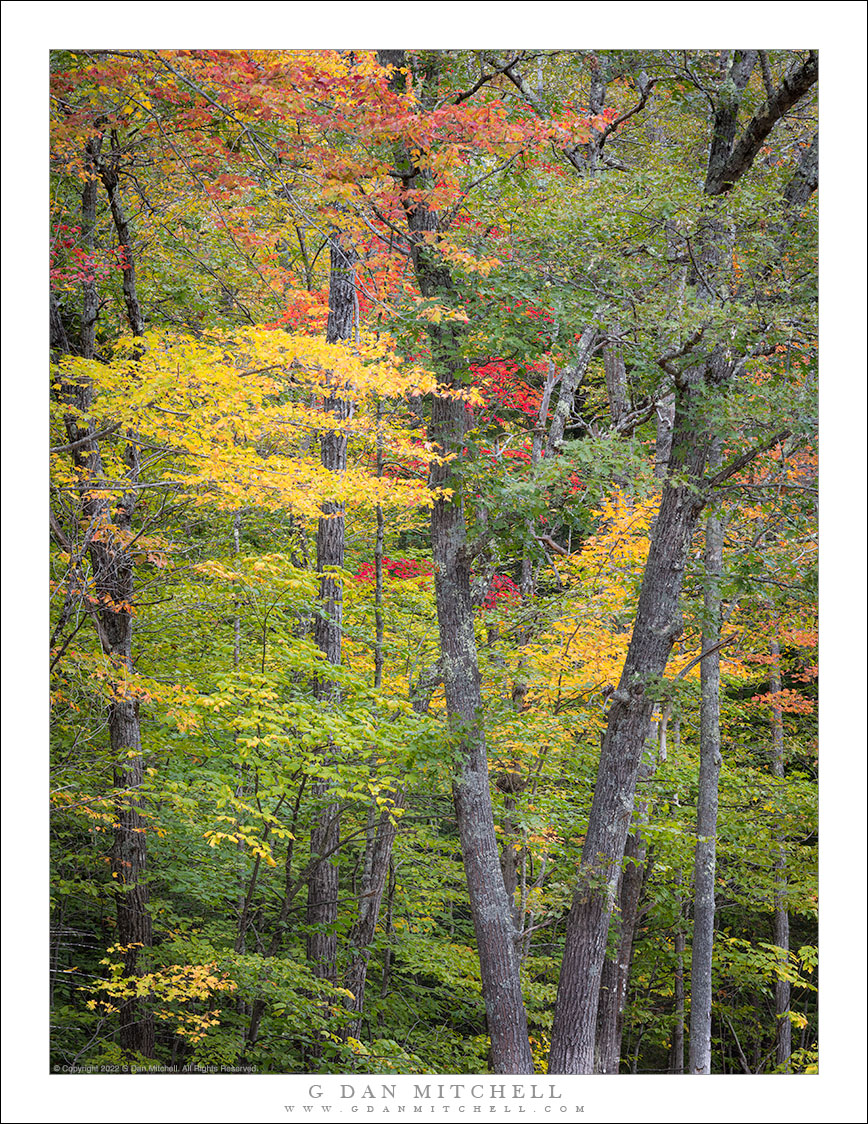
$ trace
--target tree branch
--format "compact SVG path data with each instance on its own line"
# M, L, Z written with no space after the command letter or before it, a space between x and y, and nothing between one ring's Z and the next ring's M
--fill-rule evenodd
M756 155L775 124L811 89L818 79L818 56L816 51L811 51L807 60L792 74L785 77L777 90L756 112L726 161L713 171L710 162L705 194L713 196L726 193L751 166Z
M92 442L112 434L121 428L122 423L118 422L94 433L88 433L76 440L67 444L58 446L50 447L49 452L52 454L66 452L76 451Z
M791 435L791 430L786 429L778 432L766 442L733 459L730 463L709 479L705 481L705 487L712 490L724 482L748 464L758 456L772 448L785 438Z
M739 633L732 633L701 652L688 663L675 677L676 681L685 678L689 671L708 656L728 645L738 639Z
M507 72L510 68L525 58L524 52L521 52L508 63L497 68L491 74L481 76L479 80L468 90L464 91L454 98L451 104L457 105L468 99L484 85L500 75ZM484 61L491 65L490 60L485 59Z

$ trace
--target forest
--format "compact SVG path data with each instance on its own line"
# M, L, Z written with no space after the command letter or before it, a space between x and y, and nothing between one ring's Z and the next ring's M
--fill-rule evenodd
M816 1074L818 1070L818 52L813 50L52 50L50 58L50 1064L115 1072L241 1070L262 1074Z

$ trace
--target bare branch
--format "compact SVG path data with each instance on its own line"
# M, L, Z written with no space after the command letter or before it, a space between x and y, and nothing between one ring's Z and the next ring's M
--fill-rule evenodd
M676 681L682 679L702 660L738 639L740 633L732 633L701 652L688 663L675 677Z
M524 52L521 52L508 63L497 68L490 74L481 76L479 80L468 90L464 91L453 99L452 104L457 105L468 99L474 94L484 85L500 75L507 72L510 68L525 58ZM489 60L484 60L490 64Z

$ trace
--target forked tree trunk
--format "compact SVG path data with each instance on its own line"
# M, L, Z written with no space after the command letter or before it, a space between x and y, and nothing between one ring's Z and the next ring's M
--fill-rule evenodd
M703 505L702 482L709 440L702 424L699 407L707 380L718 383L724 375L723 362L717 355L701 367L692 368L679 378L669 477L665 483L660 511L653 530L632 636L619 685L613 696L599 767L578 882L567 924L566 945L559 983L549 1063L550 1073L593 1073L599 989L610 915L617 889L632 812L642 750L650 728L654 699L649 689L663 673L675 638L682 632L679 598L688 549Z
M592 1073L595 1030L600 980L609 920L617 886L633 805L637 772L654 702L649 688L663 675L674 638L680 633L679 599L687 553L705 499L703 477L710 436L701 403L705 393L730 378L735 365L722 347L715 346L704 362L680 373L661 358L661 365L675 377L675 413L672 444L660 512L652 535L631 642L609 715L576 891L567 926L566 945L559 983L549 1063L550 1073ZM772 127L817 81L817 53L812 51L805 62L783 79L779 88L754 114L736 141L741 98L756 60L755 51L736 51L715 102L704 192L709 198L726 194L747 171ZM702 253L696 279L696 303L712 305L717 302L717 252L712 235L709 261Z

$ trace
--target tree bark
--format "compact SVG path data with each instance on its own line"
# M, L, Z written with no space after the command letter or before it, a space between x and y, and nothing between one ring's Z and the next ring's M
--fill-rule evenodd
M120 244L122 259L122 285L128 321L133 335L139 336L144 333L144 319L136 287L135 261L132 237L128 221L119 190L119 175L120 147L118 135L112 131L112 148L108 161L97 152L96 165L108 196L111 213Z
M776 1048L776 1063L779 1070L789 1071L792 1048L792 1026L790 1018L791 985L787 980L777 979L775 984ZM781 838L775 869L776 881L773 943L782 950L782 959L785 963L789 950L789 917L785 899L786 881L786 856L785 841ZM784 762L783 714L780 706L774 706L772 712L773 775L782 781L785 775ZM771 642L770 653L772 658L770 688L773 696L781 691L780 660L780 642L776 639Z
M337 976L337 938L335 930L338 908L338 849L340 838L339 806L327 799L330 784L319 779L312 787L313 798L324 802L310 840L311 858L326 854L330 856L314 866L308 882L307 924L312 927L307 939L307 955L317 976L335 983ZM337 666L341 663L343 608L342 581L330 571L343 566L345 542L344 505L335 501L322 504L317 533L317 569L320 574L320 606L315 620L314 640L330 665ZM329 311L326 336L328 344L351 339L355 320L355 254L336 233L330 241L330 270ZM336 475L346 469L347 435L341 429L327 429L320 436L322 467ZM324 402L324 411L340 422L351 417L351 405L338 386ZM324 707L336 705L339 700L339 688L326 673L315 682L315 693ZM333 746L324 746L322 755L325 766L333 755Z
M355 997L349 1007L359 1015L349 1027L347 1033L355 1037L360 1037L368 969L387 878L389 873L393 847L399 823L387 811L383 811L369 842L360 896L359 915L350 933L348 942L351 952L351 960L345 976L345 986ZM397 793L392 803L392 810L397 811L404 807L405 792Z
M567 421L574 407L576 394L587 371L588 365L598 342L598 334L596 328L588 327L582 333L573 363L566 368L562 377L557 403L551 421L546 447L546 456L556 455L561 450Z
M491 1040L491 1066L495 1073L533 1073L533 1066L520 983L512 907L503 882L494 825L482 713L481 689L470 588L471 570L460 478L450 463L433 464L430 479L432 489L452 488L450 499L438 493L431 512L431 533L442 672L448 717L461 763L453 794L477 945L488 1030ZM454 287L447 267L425 236L438 230L438 217L419 196L419 189L429 187L428 177L419 171L407 152L397 152L414 271L423 297L451 301ZM432 401L429 437L440 456L460 454L462 446L466 411L462 400L438 396ZM441 382L452 389L468 381L460 356L461 324L429 325L433 364ZM385 65L404 66L406 59L403 51L382 51L379 60ZM422 83L422 109L431 100Z
M652 535L632 637L619 685L612 699L577 886L568 920L565 950L555 1010L549 1066L550 1073L592 1073L600 979L610 915L617 887L633 805L637 773L654 703L650 688L663 675L673 641L681 630L679 600L687 552L705 500L703 476L711 439L700 402L706 390L725 383L735 367L724 345L714 346L704 361L678 372L668 360L662 364L675 380L675 414L672 445L660 511ZM737 52L716 101L704 191L708 197L727 191L747 169L756 153L751 142L734 144L740 97L755 61L754 52ZM789 92L769 103L761 127L767 134L777 119L812 85L810 65L787 85ZM704 276L697 276L697 304L717 301L715 272L720 254L713 232L704 247L710 257ZM722 483L720 472L712 483Z
M151 920L148 910L146 822L142 815L143 802L138 794L144 778L144 771L138 702L125 679L133 669L131 608L134 598L134 571L128 547L136 503L138 455L134 442L126 445L127 486L113 506L112 490L91 487L106 477L93 419L93 388L90 379L80 378L63 386L63 399L76 410L65 415L65 424L78 477L81 512L90 534L89 552L96 605L94 616L102 649L117 673L107 717L113 764L113 783L118 794L109 860L115 891L118 945L123 949L124 976L132 980L143 974L139 951L152 943ZM154 1023L147 999L133 998L120 1005L120 1044L125 1053L154 1056ZM82 192L82 234L88 252L93 253L97 206L98 177L101 173L101 137L95 137L85 146L88 177ZM98 297L94 281L85 281L79 352L84 359L94 359Z
M602 968L595 1047L597 1056L595 1070L599 1074L615 1074L619 1073L623 1028L623 1022L641 894L647 872L646 860L647 846L642 834L642 827L647 821L648 808L644 805L638 809L638 822L625 847L624 864L618 898L618 909L616 925L616 945L614 958L606 957Z
M604 348L603 353L604 371L611 416L613 425L616 429L622 419L629 411L630 406L628 393L626 369L622 348L620 342L610 342Z
M748 171L766 138L776 123L811 89L818 79L818 55L816 51L810 51L806 60L783 79L780 85L754 115L743 131L739 141L733 145L740 95L755 63L757 51L736 51L729 77L718 98L718 118L722 127L715 122L715 139L728 140L728 152L722 143L713 145L705 194L713 196L728 192L743 174ZM736 95L730 97L730 86Z
M716 867L716 841L719 775L721 764L720 739L720 687L719 648L715 648L701 662L700 766L694 874L694 922L692 948L690 1035L689 1044L689 1073L706 1075L711 1073L711 1019ZM705 581L702 644L703 652L719 644L721 620L720 586L723 556L723 524L716 509L711 509L706 520L705 543ZM720 462L720 444L716 440L709 460L711 468L717 468Z
M568 921L566 943L555 1012L549 1068L552 1073L593 1073L595 1029L599 986L611 910L617 887L633 806L636 781L644 743L649 731L654 699L649 689L663 673L673 642L682 630L679 597L687 553L703 503L702 480L709 441L697 409L711 367L720 368L720 356L699 367L692 368L680 378L676 393L676 410L669 470L647 560L632 637L619 685L612 698L577 887Z
M463 503L457 490L449 500L437 498L432 511L431 528L442 669L448 716L458 744L461 763L453 794L479 957L494 1073L532 1073L533 1069L519 977L511 903L504 885L494 828L485 737L481 718L482 701L470 590L470 562L467 550ZM462 433L465 412L462 401L439 397L433 404L432 435L442 453L453 450ZM432 484L436 487L454 487L458 484L445 464L433 467Z
M681 898L681 871L678 870L678 890L677 894L678 912L677 926L675 936L675 948L676 962L674 980L674 1020L671 1049L670 1073L681 1075L684 1071L684 1040L685 1018L684 967L685 935L683 913L683 904Z

